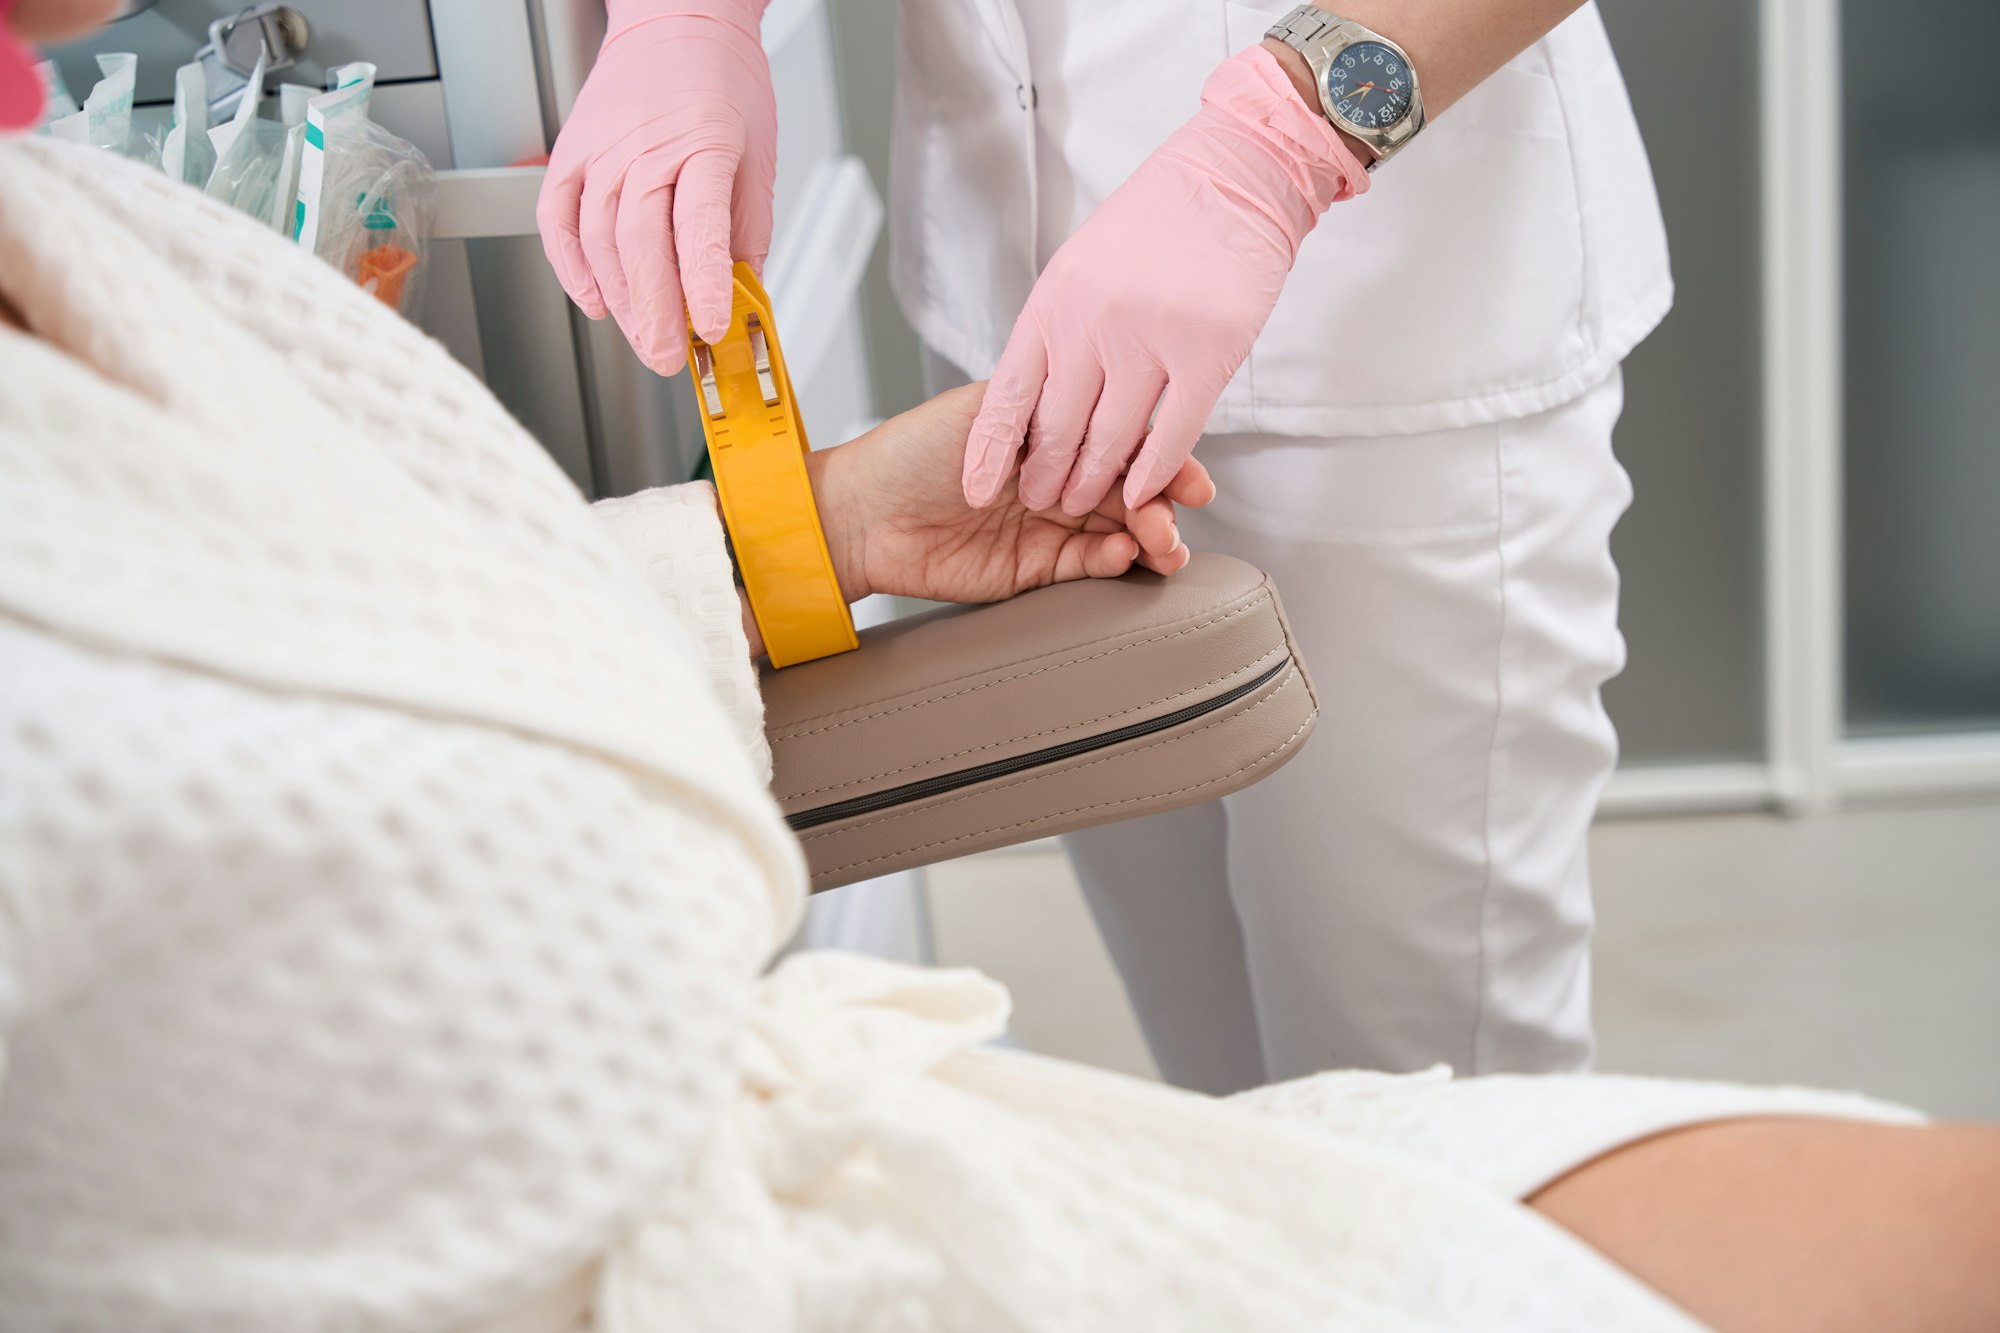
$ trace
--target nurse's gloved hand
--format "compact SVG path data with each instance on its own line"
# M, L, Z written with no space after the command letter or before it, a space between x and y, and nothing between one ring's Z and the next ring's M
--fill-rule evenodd
M1249 352L1277 299L1302 241L1328 206L1368 188L1364 167L1317 111L1309 109L1270 51L1255 47L1221 64L1204 87L1201 108L1133 173L1055 254L1034 288L1003 353L966 451L962 484L969 503L985 506L1001 493L1025 440L1019 497L1030 509L1056 506L1073 515L1091 512L1123 473L1123 501L1136 506L1159 493L1191 453L1221 392Z
M546 253L565 291L591 319L612 315L642 360L659 375L675 374L686 361L686 319L708 340L723 337L731 313L732 259L744 259L760 272L770 245L777 123L769 66L758 33L766 0L607 0L608 30L592 70L555 145L536 211Z

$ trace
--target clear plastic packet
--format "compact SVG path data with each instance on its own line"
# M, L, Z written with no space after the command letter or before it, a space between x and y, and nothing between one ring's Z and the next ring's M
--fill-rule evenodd
M287 237L294 236L298 221L297 212L307 110L311 98L317 93L307 86L287 83L280 87L281 122L287 131L277 184L272 226Z
M280 121L288 127L304 125L310 99L318 95L320 91L303 84L285 83L278 88L281 110Z
M306 135L300 170L298 210L294 237L302 247L316 250L319 234L323 176L329 134L337 135L351 125L365 121L377 67L363 61L329 70L330 91L310 97L306 103Z
M426 272L429 240L436 213L436 175L427 159L415 146L366 119L348 123L326 139L323 151L317 233L311 249L383 302L407 316L417 309ZM308 129L307 160L313 155Z
M332 80L341 85L308 101L299 177L297 238L299 243L347 274L372 295L407 316L420 302L436 205L436 177L429 161L415 146L366 119L375 68L360 63L332 71Z
M288 141L303 134L274 121L254 118L241 127L207 179L204 191L208 196L262 221L281 233L287 233L293 210L296 175L286 176Z
M231 154L250 126L257 123L257 113L263 94L263 83L266 66L266 56L260 53L253 67L253 72L237 99L236 108L228 120L213 126L207 131L218 165Z
M135 119L123 155L156 168L161 168L171 130L170 122L160 121L148 126Z
M299 193L299 182L304 150L305 125L301 123L287 124L285 139L273 201L270 223L281 235L292 236L297 220L296 212Z
M105 53L95 56L102 76L77 112L47 120L48 132L56 138L86 143L122 154L130 153L137 56L130 53Z
M294 221L298 167L302 149L303 127L260 118L256 114L263 95L261 72L264 58L258 57L257 74L246 87L230 121L209 131L219 153L204 190L208 195L264 222L282 234L291 235ZM290 84L280 87L281 106L303 105Z
M206 82L203 66L197 61L180 67L176 72L172 122L162 147L160 162L163 172L174 180L198 187L207 185L218 160L209 133Z

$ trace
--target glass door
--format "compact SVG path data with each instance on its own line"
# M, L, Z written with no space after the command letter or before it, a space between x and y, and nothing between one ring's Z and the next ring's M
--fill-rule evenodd
M2000 729L2000 82L1992 68L2000 42L2000 4L1970 0L1844 0L1842 41L1844 356L1844 713L1846 734L1857 738Z

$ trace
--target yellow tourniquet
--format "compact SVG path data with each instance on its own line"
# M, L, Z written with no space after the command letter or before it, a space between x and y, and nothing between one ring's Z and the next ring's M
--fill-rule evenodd
M724 338L711 346L690 331L690 363L701 399L703 425L723 514L749 602L773 666L782 667L854 649L858 644L852 617L835 576L804 462L808 446L781 352L768 297L747 263L736 264L731 324Z

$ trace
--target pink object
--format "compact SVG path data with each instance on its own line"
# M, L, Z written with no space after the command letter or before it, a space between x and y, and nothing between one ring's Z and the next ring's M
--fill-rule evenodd
M1202 107L1121 185L1052 257L1014 327L968 441L963 480L967 501L984 506L998 496L1026 439L1019 496L1031 508L1061 507L1072 516L1090 512L1125 472L1124 501L1137 506L1160 492L1192 451L1221 392L1249 352L1273 307L1305 236L1331 204L1367 190L1365 168L1316 110L1308 108L1270 51L1256 46L1222 63L1203 88Z
M644 362L658 374L674 374L684 362L687 318L704 338L720 339L731 317L732 259L746 260L760 271L770 245L777 131L775 99L759 29L765 0L608 0L608 30L593 69L554 147L536 212L548 259L569 296L594 320L610 313Z
M6 22L6 14L15 7L16 0L0 0L0 131L29 129L37 124L42 114L45 92L36 68L38 58L34 50L16 36Z

